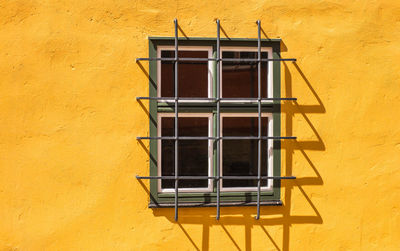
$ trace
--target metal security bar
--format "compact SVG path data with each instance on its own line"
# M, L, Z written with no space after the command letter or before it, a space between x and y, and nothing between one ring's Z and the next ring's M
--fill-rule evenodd
M208 179L212 179L219 180L217 179L234 180L266 180L271 179L275 180L290 179L296 179L296 177L294 176L287 176L283 177L273 176L218 176L220 177L212 176L180 176L177 178L174 176L138 176L137 174L136 178L139 179L151 179L172 180L176 179L181 180L189 180Z
M279 61L291 61L295 62L297 60L293 58L289 58L285 59L283 58L275 59L250 59L230 58L218 58L220 59L214 58L177 58L179 59L171 58L136 58L136 61L206 61L218 61L237 62L257 62L262 61L260 62Z
M216 202L217 211L216 218L218 221L220 218L220 63L221 65L220 56L220 20L218 19L216 20L217 24L217 46L216 50L217 62L216 60L217 65L216 72L217 72L216 77L217 81L216 82L217 87L216 88L216 98L217 106L216 121L217 119L216 132L217 138L218 138L216 142L216 174L217 177L216 182L217 201Z
M175 221L179 220L178 219L178 182L179 184L178 176L179 178L178 169L178 140L179 142L178 135L178 102L175 102L175 121L174 119L175 125L175 143L175 173ZM176 99L179 95L178 94L178 23L177 19L174 20L175 28L175 70L174 68L175 77L174 94Z
M261 60L261 45L260 24L260 20L257 20L258 30L258 49L257 53L258 57L258 73L257 71L258 77L258 129L258 158L257 163L258 161L257 171L258 175L257 184L257 214L256 219L258 220L259 219L260 211L260 204L261 182L261 178L260 180L261 174L261 138L262 134L261 127Z
M252 102L260 100L260 101L281 100L295 101L298 99L296 98L203 98L205 97L194 98L178 97L180 98L168 97L136 97L137 100L161 100L165 102L173 102L181 100L184 101L191 101L195 102L199 100L203 100L216 101L235 101Z
M260 138L265 140L266 139L280 140L285 139L296 139L296 137L290 136L275 137L271 136L263 136L259 137L251 136L230 136L208 137L202 136L204 137L198 136L200 137L188 136L180 136L176 137L168 136L161 136L159 137L137 137L138 140L173 140L177 139L182 140L221 140L219 139L228 140L257 140Z
M266 59L261 57L261 23L259 19L257 22L258 28L257 51L257 59L225 58L220 58L220 20L216 19L217 27L216 52L216 58L179 58L178 53L178 22L176 18L174 21L175 35L174 41L175 49L175 58L137 58L136 61L170 61L174 62L174 97L137 97L136 100L158 100L169 103L174 103L175 113L174 136L142 137L137 137L138 140L174 140L175 153L174 176L136 176L137 179L175 180L174 195L175 221L178 221L178 211L179 201L178 203L179 180L196 180L201 179L212 180L216 180L216 207L217 211L216 218L218 221L220 217L220 180L257 180L257 212L256 219L260 219L261 180L273 180L296 179L295 175L283 177L279 176L261 176L261 144L262 140L270 139L272 140L295 139L297 137L289 136L262 136L261 126L262 108L263 101L277 101L290 100L294 101L298 98L261 98L261 63L275 61L297 61L293 58L270 58ZM205 62L212 61L216 61L216 97L212 98L206 98L202 97L196 98L191 98L179 97L178 88L178 61L201 61ZM179 176L178 169L178 146L179 140L214 140L216 144L216 176ZM220 144L221 140L249 140L258 140L258 155L257 176L220 176ZM192 137L178 136L178 107L179 101L189 101L196 102L200 100L206 100L216 104L216 137ZM220 72L221 62L253 62L257 63L258 69L258 78L257 80L258 98L220 98ZM258 136L240 137L220 136L220 104L224 101L257 102L258 120Z

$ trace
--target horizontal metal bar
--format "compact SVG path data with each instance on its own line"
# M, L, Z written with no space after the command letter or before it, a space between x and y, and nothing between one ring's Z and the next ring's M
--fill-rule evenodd
M290 97L290 98L258 98L220 98L221 101L251 101L249 102L261 101L278 100L297 100L297 98Z
M239 58L222 58L221 61L232 62L261 62L278 61L291 61L295 62L297 60L294 58L278 58L258 59Z
M137 100L162 100L166 102L173 102L182 100L183 101L190 101L195 102L199 100L203 100L218 101L216 100L225 101L234 101L251 102L255 102L260 100L257 98L212 98L198 97L198 98L180 97L176 98L172 97L136 97ZM296 98L261 98L260 101L281 100L291 100L295 101L298 99Z
M245 139L250 140L267 139L281 140L282 139L296 139L296 137L283 137L265 136L260 136L262 137L254 136L222 136L224 137L219 137L220 139L225 140L247 140Z
M155 140L176 140L174 139L183 140L213 140L217 138L213 137L203 137L199 136L197 137L181 136L177 137L171 136L165 136L163 137L137 137L138 140L142 139Z
M217 206L217 202L179 202L179 207L213 207ZM223 207L242 206L255 206L257 202L232 202L221 201L219 205ZM151 201L149 204L149 208L172 208L175 206L174 203L167 202L155 203ZM262 206L280 206L283 204L281 200L269 200L267 201L261 201L260 204Z
M178 37L179 42L180 41L209 41L214 42L219 38L215 37ZM257 42L257 38L232 38L222 37L221 36L220 41L235 42ZM169 40L169 41L174 40L174 37L165 37L149 36L148 39L151 40L155 41L160 40L164 41ZM280 42L283 40L279 38L264 38L260 40L263 42Z
M220 139L225 140L257 140L260 138L256 136L233 136L213 137L204 137L200 136L196 137L196 136L191 137L187 136L181 136L177 137L171 136L162 136L160 137L138 137L135 139L140 140L176 140L174 139L183 140L216 140ZM297 137L293 136L287 136L277 137L270 136L272 137L265 136L260 137L265 140L268 139L278 140L287 139L297 139Z
M136 58L136 61L169 61L173 62L178 61L215 61L236 62L259 62L280 61L290 61L294 62L297 60L294 58L280 58L272 59L274 58L262 59L258 59L230 58L223 58L219 59L213 58L177 58L179 59L173 58Z
M175 100L179 101L180 100L193 100L193 102L197 101L198 100L216 100L216 98L207 98L201 97L195 98L179 97L175 99L174 97L136 97L137 100L164 100L168 102L174 102Z
M178 61L206 61L204 62L211 61L215 61L218 59L214 58L177 58L179 59L173 58L136 58L136 61L169 61L173 62Z
M220 179L231 180L259 180L257 179L265 180L274 179L272 180L292 179L296 179L296 177L294 176L261 176L260 178L257 176L220 176L219 178L215 176L177 176L179 177L171 176L138 176L137 174L136 179L151 179L172 180L176 180L174 179L183 180L197 180L212 179L216 180Z

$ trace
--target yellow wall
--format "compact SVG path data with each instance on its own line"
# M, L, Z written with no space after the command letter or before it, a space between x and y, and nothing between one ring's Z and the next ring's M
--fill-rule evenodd
M183 250L397 250L400 245L400 5L398 0L376 1L304 1L300 0L248 1L143 1L49 1L11 0L0 2L0 250L174 250L176 246ZM285 102L282 115L284 135L297 135L297 141L283 143L283 174L298 176L297 181L283 181L282 207L262 207L262 220L254 221L255 208L222 208L220 221L215 221L215 208L181 209L179 223L173 222L173 209L148 209L147 180L141 185L133 175L148 175L148 156L145 148L134 137L148 134L147 102L143 108L135 101L135 97L148 95L147 64L143 63L143 71L135 62L134 57L148 57L148 36L173 36L173 20L176 16L186 36L216 37L215 18L219 18L226 33L232 37L257 37L255 20L260 19L267 37L282 38L283 57L296 57L298 64L288 63L282 65L282 90L285 95L299 98L297 103Z

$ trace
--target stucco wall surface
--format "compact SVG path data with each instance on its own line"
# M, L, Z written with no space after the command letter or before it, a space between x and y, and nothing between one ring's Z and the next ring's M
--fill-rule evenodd
M159 1L112 1L47 1L9 0L0 3L0 250L399 250L400 243L400 2L396 0L376 1L305 1L301 0L259 1ZM148 64L136 64L134 58L148 56L148 36L173 36L173 20L176 16L184 35L196 37L216 37L215 19L219 17L226 36L257 38L256 19L262 20L263 37L282 38L282 56L298 58L297 63L282 63L282 96L299 98L297 102L283 102L282 125L283 135L299 137L295 142L285 141L282 146L282 175L296 175L297 181L283 181L282 207L263 207L261 220L255 221L255 207L222 208L220 221L215 221L215 208L181 209L179 223L173 221L173 209L148 209L148 182L139 183L133 175L148 175L148 142L141 144L134 137L148 135L147 103L139 104L134 97L148 95Z

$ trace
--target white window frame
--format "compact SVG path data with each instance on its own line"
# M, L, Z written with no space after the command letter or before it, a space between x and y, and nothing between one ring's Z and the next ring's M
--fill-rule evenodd
M209 137L213 137L213 113L179 113L178 117L207 117L209 122ZM215 61L208 61L208 98L213 98L213 88ZM258 117L258 113L248 113L250 112L240 113L220 113L220 135L223 136L223 117ZM256 192L258 187L223 187L223 179L220 180L220 192ZM192 192L197 193L204 192L208 192L212 193L214 188L213 179L208 179L207 187L201 188L178 188L178 192ZM208 57L213 58L213 50L212 46L179 46L179 51L208 51ZM268 168L267 172L269 176L273 176L273 140L268 138L268 153L267 158ZM228 47L221 47L220 54L220 58L222 58L222 53L226 51L243 52L258 52L258 47ZM267 81L268 98L273 98L273 61L268 62L268 83ZM213 176L214 168L213 157L213 140L208 140L208 176ZM157 119L158 123L157 130L157 135L161 137L162 121L162 117L175 117L175 113L157 113ZM161 168L162 158L161 149L162 139L157 143L157 172L158 176L162 176ZM161 90L162 86L161 79L161 61L157 61L157 96L161 98ZM273 137L273 118L272 113L262 113L262 117L268 117L268 136ZM157 57L160 58L162 51L167 50L174 51L175 46L157 46ZM175 188L168 188L162 189L161 184L160 178L158 181L158 193L171 193L175 192ZM267 186L261 186L261 191L273 191L273 180L267 179ZM221 142L220 149L220 173L223 177L223 145ZM273 59L273 53L272 47L262 47L261 52L268 52L268 59ZM222 67L220 67L220 97L223 97L222 88ZM244 100L226 101L220 102L238 102L249 103L249 101ZM205 100L200 100L192 99L196 102L212 102ZM262 103L273 103L272 99L267 101L262 101ZM157 102L166 102L171 100L163 99ZM181 100L179 102L189 102L191 101ZM257 101L250 101L250 103L257 103Z
M229 51L234 52L258 52L258 48L256 47L243 47L237 46L239 47L221 47L220 52L220 58L222 58L223 52ZM268 74L267 89L268 93L267 98L272 98L273 96L273 64L272 60L267 62L268 66ZM268 59L272 59L273 57L273 52L272 47L263 47L262 49L261 47L261 52L267 52L268 54ZM220 71L220 98L224 97L223 96L223 90L222 86L223 86L222 76L223 72L222 70L222 66L221 64ZM253 103L257 103L257 101L251 101L251 102L244 100L237 100L233 101L229 100L221 100L221 102L227 102L225 103L234 102ZM262 101L262 103L271 103L274 101L270 100L265 100L267 101Z
M212 137L213 133L213 113L179 113L177 117L204 117L208 118L208 137ZM178 192L213 192L213 180L208 178L207 187L201 188L178 188ZM213 169L214 171L213 162L213 140L208 140L208 176L213 176ZM157 146L157 168L158 176L162 176L162 172L161 168L162 160L161 146L163 140L159 140ZM162 117L175 117L175 113L158 113L157 118L157 135L161 136L162 122ZM161 185L161 181L159 178L158 183L158 193L172 193L176 190L173 188L168 188L162 189Z
M223 136L223 117L258 117L258 113L220 113L220 135ZM268 170L268 176L273 176L273 139L268 139L268 150L267 156ZM223 187L223 178L220 182L220 192L231 192L252 191L257 191L257 187ZM272 138L273 134L273 118L272 113L263 113L260 115L264 118L268 118L268 132L267 136ZM223 170L223 145L221 141L220 148L220 174L224 177ZM267 179L267 186L261 186L261 191L272 191L273 187L273 180Z
M213 56L213 50L211 46L179 46L178 51L207 51L208 53L208 58L212 58ZM214 79L213 72L213 65L214 61L208 61L208 98L212 98L213 96L213 77ZM161 97L161 90L162 86L161 77L161 61L157 61L157 97ZM172 51L176 50L174 46L158 46L157 49L157 58L161 58L161 52L165 50ZM211 102L207 100L196 100L194 99L195 102ZM167 99L163 99L158 101L159 102L166 102L169 100ZM189 102L191 101L183 100L178 101L181 102Z

